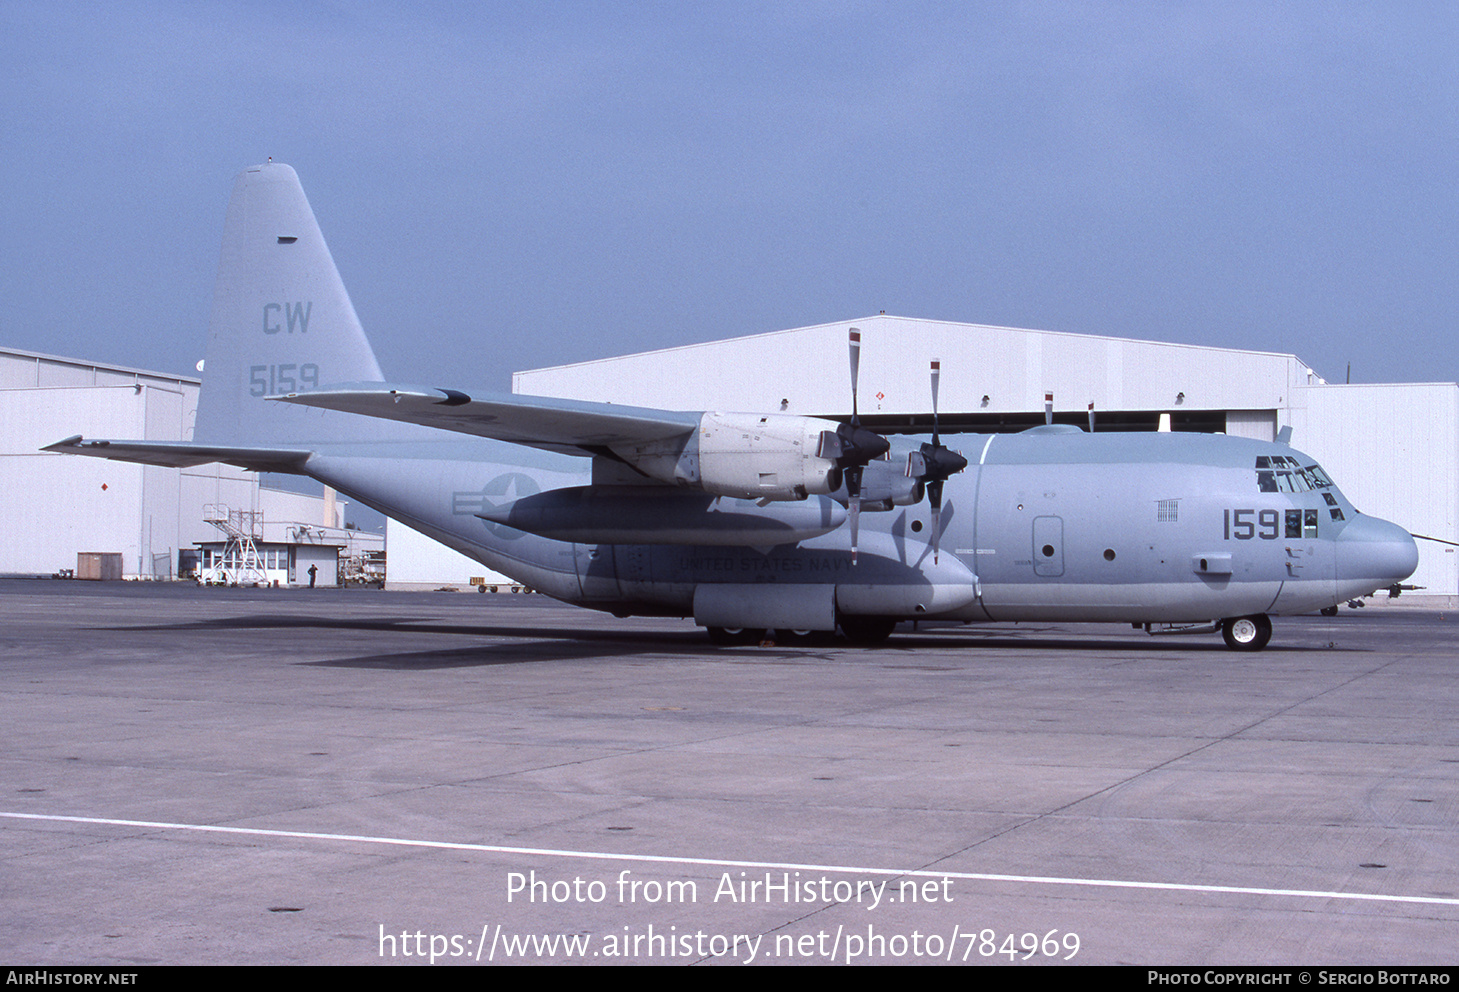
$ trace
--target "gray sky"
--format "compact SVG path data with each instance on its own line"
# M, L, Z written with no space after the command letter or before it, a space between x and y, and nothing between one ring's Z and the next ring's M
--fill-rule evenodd
M1333 381L1401 381L1458 380L1459 7L1451 3L714 2L368 3L77 3L0 0L0 143L7 169L0 207L0 345L179 372L201 357L226 200L236 172L269 156L296 167L388 378L447 386L508 389L510 371L877 313L1294 352Z

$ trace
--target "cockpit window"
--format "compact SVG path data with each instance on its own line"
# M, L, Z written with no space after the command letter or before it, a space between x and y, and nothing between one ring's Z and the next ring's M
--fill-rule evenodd
M1298 493L1331 488L1334 484L1324 471L1316 464L1303 467L1294 457L1280 455L1256 457L1256 475L1259 493Z

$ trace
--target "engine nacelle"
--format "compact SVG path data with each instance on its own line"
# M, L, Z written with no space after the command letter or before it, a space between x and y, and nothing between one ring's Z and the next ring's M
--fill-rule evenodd
M862 510L866 512L889 511L896 506L915 505L923 499L925 488L921 480L908 478L902 467L896 462L887 460L875 460L868 463L864 470L862 482ZM843 487L836 495L837 500L845 501L848 497Z
M614 448L615 453L651 478L695 488L708 493L745 499L801 500L813 495L830 495L841 483L841 473L835 461L818 455L821 433L839 426L833 421L789 415L704 412L693 438L686 442L643 445L628 449Z

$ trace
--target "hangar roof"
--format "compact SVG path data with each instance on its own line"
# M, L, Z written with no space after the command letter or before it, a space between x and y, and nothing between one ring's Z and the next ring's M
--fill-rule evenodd
M678 409L782 410L807 416L849 413L848 328L861 329L860 405L863 415L913 414L930 410L929 362L941 361L941 410L987 413L1043 410L1046 391L1055 393L1055 411L1084 411L1092 401L1099 410L1161 411L1186 409L1271 410L1289 406L1295 388L1324 381L1295 355L881 315L515 373L513 389L520 393Z
M197 378L44 354L0 346L0 388L32 388L113 385L127 385L141 382L178 388L185 386L198 387L201 381Z

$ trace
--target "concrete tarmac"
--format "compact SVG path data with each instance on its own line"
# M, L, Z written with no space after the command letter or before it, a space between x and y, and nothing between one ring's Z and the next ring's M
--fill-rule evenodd
M179 585L0 580L0 961L13 964L623 963L1454 964L1459 910L1459 724L1454 720L1456 627L1452 613L1387 605L1325 617L1277 618L1270 648L1254 655L1227 651L1217 635L1153 638L1126 626L1006 625L900 633L878 650L842 646L714 648L688 621L614 619L531 596L206 589Z

